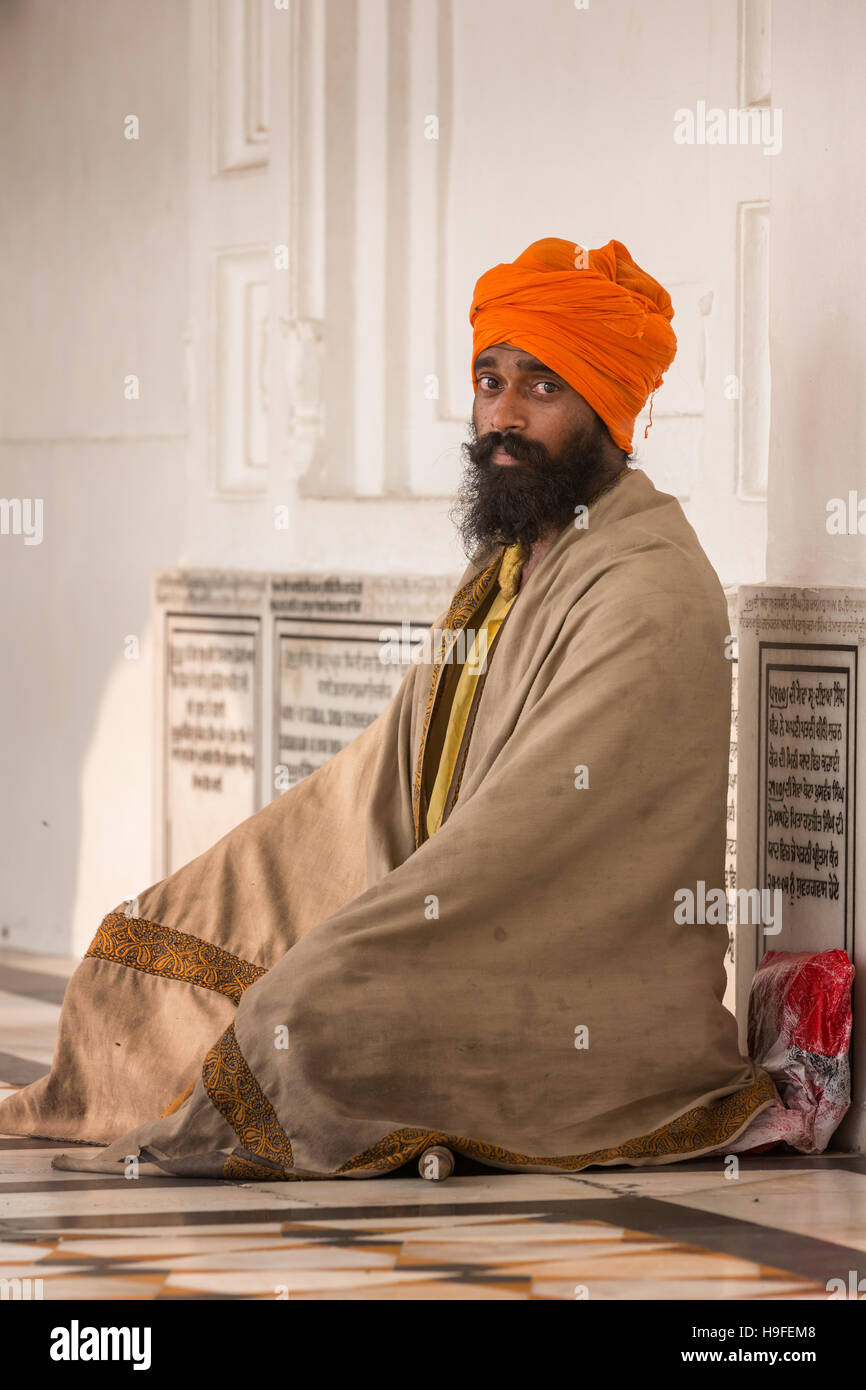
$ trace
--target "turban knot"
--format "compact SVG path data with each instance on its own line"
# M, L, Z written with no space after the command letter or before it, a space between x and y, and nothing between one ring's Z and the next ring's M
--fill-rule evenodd
M592 251L556 237L533 242L514 262L497 265L480 277L475 287L470 319L474 331L473 362L485 348L504 342L532 353L578 392L604 421L616 446L630 452L635 420L676 356L676 338L672 328L673 308L667 291L633 261L626 247L615 239ZM473 391L478 388L473 364Z

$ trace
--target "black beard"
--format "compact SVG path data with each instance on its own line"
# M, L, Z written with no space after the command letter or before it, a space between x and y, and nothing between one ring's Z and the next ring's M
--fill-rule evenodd
M577 505L586 504L592 495L594 481L603 471L611 441L603 421L597 416L592 429L575 431L555 458L541 442L518 434L490 432L479 439L474 424L470 423L470 441L462 445L465 462L464 476L450 515L456 526L467 555L498 543L512 544L521 540L529 548L545 532L562 529L574 516ZM508 466L491 462L492 453L499 448L520 462Z

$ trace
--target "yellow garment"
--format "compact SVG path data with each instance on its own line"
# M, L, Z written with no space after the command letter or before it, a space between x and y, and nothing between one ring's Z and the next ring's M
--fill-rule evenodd
M432 835L440 826L445 803L452 780L481 669L481 655L484 650L489 654L494 638L518 593L522 570L528 556L528 550L519 541L505 549L497 578L498 590L481 625L476 632L475 639L465 661L455 689L438 769L427 807L427 834Z

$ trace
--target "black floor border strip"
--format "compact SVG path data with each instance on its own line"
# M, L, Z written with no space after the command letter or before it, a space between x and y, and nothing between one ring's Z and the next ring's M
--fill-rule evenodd
M257 1208L247 1213L235 1211L229 1213L213 1210L113 1213L92 1213L34 1216L18 1218L0 1218L0 1241L31 1238L46 1241L64 1234L84 1229L96 1231L100 1234L149 1227L174 1234L203 1225L225 1226L228 1232L232 1226L244 1224L263 1226L272 1223L279 1226L285 1224L285 1207L277 1209Z
M608 1199L604 1204L611 1213L615 1206L619 1218L616 1223L649 1235L699 1247L704 1250L747 1260L791 1274L822 1282L832 1277L847 1277L848 1270L860 1266L866 1274L866 1251L829 1241L686 1205L687 1197L684 1193L684 1201L675 1203L645 1196ZM866 1228L866 1197L864 1193L864 1232Z
M0 992L5 993L32 1001L45 1003L57 1006L61 1005L73 971L67 976L0 963Z
M109 1175L68 1179L48 1180L40 1179L7 1181L0 1178L0 1197L10 1194L17 1195L79 1192L84 1191L105 1193L123 1191L131 1188L148 1190L185 1188L214 1190L213 1180L205 1179L140 1177L126 1180L119 1173L116 1177Z
M0 1076L2 1080L0 1084L4 1087L20 1088L31 1084L47 1075L50 1070L50 1064L39 1062L4 1051L0 1051Z
M36 1139L25 1137L5 1136L0 1139L0 1152L14 1150L29 1151L36 1155L45 1150L69 1150L72 1141L66 1140Z

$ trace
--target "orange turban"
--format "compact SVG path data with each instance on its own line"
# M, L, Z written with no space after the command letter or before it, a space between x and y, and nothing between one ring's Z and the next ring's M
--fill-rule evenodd
M624 245L614 239L599 249L585 251L577 244L553 237L535 242L512 263L499 264L481 276L475 287L470 322L474 328L472 390L478 390L473 363L483 349L504 342L531 352L572 386L603 419L616 446L631 452L634 422L649 397L659 386L676 353L676 338L670 323L673 313L670 297L663 287L635 263Z

